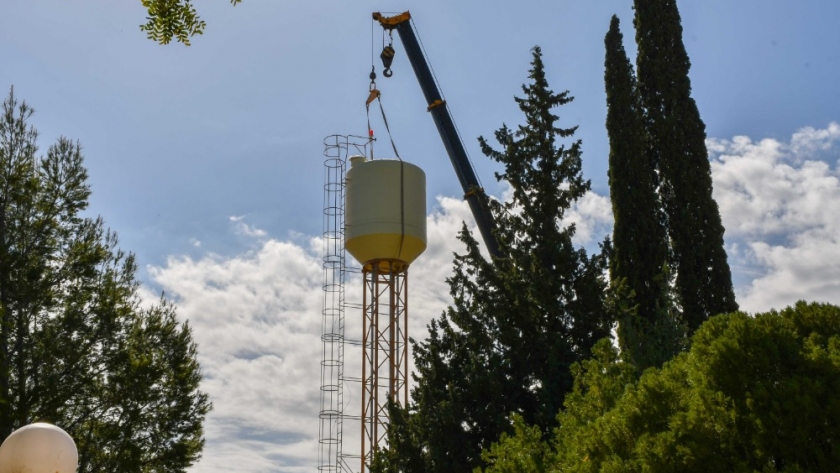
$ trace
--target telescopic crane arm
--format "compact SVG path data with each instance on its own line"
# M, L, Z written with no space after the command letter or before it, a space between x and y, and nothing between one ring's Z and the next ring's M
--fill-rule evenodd
M424 95L435 124L457 175L482 237L492 258L501 256L499 247L494 234L495 224L489 208L487 195L480 185L450 113L438 87L411 23L411 17L409 12L386 18L376 11L372 16L384 29L397 31ZM385 47L381 56L385 65L384 76L391 77L390 62L393 58L394 50L390 45Z

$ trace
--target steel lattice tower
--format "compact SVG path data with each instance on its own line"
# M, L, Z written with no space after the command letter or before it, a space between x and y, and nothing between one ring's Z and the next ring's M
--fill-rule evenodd
M386 445L390 403L408 405L408 308L407 304L408 266L426 249L425 175L419 167L399 160L367 160L371 138L334 135L325 139L325 159L323 258L324 275L322 321L321 405L319 435L319 472L364 473L369 467L377 450ZM360 303L348 303L345 287L349 280L363 283ZM346 421L359 422L359 428L346 428ZM351 254L359 264L348 265L347 254ZM347 313L353 314L353 322L347 326ZM354 353L346 357L347 346Z

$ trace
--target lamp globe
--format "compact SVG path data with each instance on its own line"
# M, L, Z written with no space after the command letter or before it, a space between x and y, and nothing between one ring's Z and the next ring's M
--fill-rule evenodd
M6 438L0 447L0 473L75 473L78 466L78 451L72 438L62 429L54 425L43 422L37 422L16 430Z

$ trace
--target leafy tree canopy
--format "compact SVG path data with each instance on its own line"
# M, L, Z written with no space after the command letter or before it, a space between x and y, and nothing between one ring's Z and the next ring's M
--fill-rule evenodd
M80 459L79 472L183 472L199 458L204 443L202 425L210 406L206 395L197 389L201 378L196 349L188 325L178 322L173 305L163 301L142 309L138 302L134 257L119 250L116 235L105 229L101 218L84 217L90 193L80 145L62 136L43 156L38 156L37 131L27 123L33 110L10 93L0 113L0 442L14 430L43 418L65 429L77 443Z
M199 16L191 0L141 0L142 5L148 10L147 23L140 25L140 30L146 32L148 38L161 44L168 44L174 39L188 46L190 45L190 37L203 34L206 24ZM238 4L242 0L229 0L232 5Z
M491 465L485 472L526 472L549 471L578 472L785 472L832 471L840 461L840 428L835 420L840 417L840 306L801 302L780 312L773 311L752 316L740 312L719 315L704 323L693 337L691 349L657 369L651 368L636 382L632 367L620 361L616 350L604 340L596 348L596 358L581 363L575 371L575 389L566 399L566 410L559 415L559 425L550 441L545 443L521 419L516 421L515 434L504 438L483 455Z

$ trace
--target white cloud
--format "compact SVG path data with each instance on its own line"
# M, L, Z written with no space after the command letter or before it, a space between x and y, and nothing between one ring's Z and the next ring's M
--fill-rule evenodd
M236 234L248 237L259 238L265 237L267 234L265 230L249 225L243 221L246 216L230 216L229 220L234 226L234 231Z
M840 140L840 124L832 122L824 129L816 129L812 127L806 127L793 134L790 147L793 156L799 159L812 159L818 157L824 152L834 152L834 157L837 158L835 146L837 141Z
M825 129L805 128L795 133L787 143L772 139L764 139L756 142L747 137L738 136L728 140L712 139L707 142L711 156L715 198L719 204L726 231L730 262L734 271L745 283L735 289L742 309L755 312L784 307L801 299L840 303L840 212L835 211L840 205L840 174L836 163L840 154L840 125L832 123Z
M263 240L255 250L229 258L209 254L199 259L171 256L163 267L149 267L151 279L177 303L179 316L189 321L199 348L199 356L205 378L201 386L210 396L215 406L206 423L207 443L202 460L190 470L195 473L228 472L295 472L312 471L317 460L317 449L321 348L320 338L323 271L320 258L321 240L291 233L289 241ZM448 287L445 281L451 270L452 253L463 249L455 237L463 220L472 221L467 203L452 198L439 198L437 207L428 218L429 245L426 251L410 268L410 305L409 334L417 338L425 337L427 323L442 312L449 300ZM347 282L348 302L361 299L361 283L357 274ZM361 315L348 311L348 338L359 338L360 328L353 324ZM345 427L345 445L351 445L359 425ZM346 348L348 360L360 359L362 353L348 344ZM243 217L230 217L235 232L243 232ZM160 297L143 288L140 295L146 304ZM358 395L350 385L348 404L354 409ZM353 363L348 363L348 375L352 375Z
M574 223L576 231L572 241L577 245L582 245L593 251L598 251L593 244L602 242L604 237L612 231L613 219L611 204L609 197L599 195L593 192L588 192L567 211L563 223L565 224Z
M321 298L319 288L323 277L319 258L309 250L290 243L268 240L258 250L228 259L210 255L198 260L185 257L169 259L165 267L149 269L151 276L178 305L179 315L189 320L199 346L200 360L205 378L203 386L215 404L206 427L208 442L203 459L195 471L278 471L266 469L267 465L286 465L282 471L303 471L290 465L305 465L313 459L314 444L305 440L317 437L317 389L319 376L320 348L319 341Z

